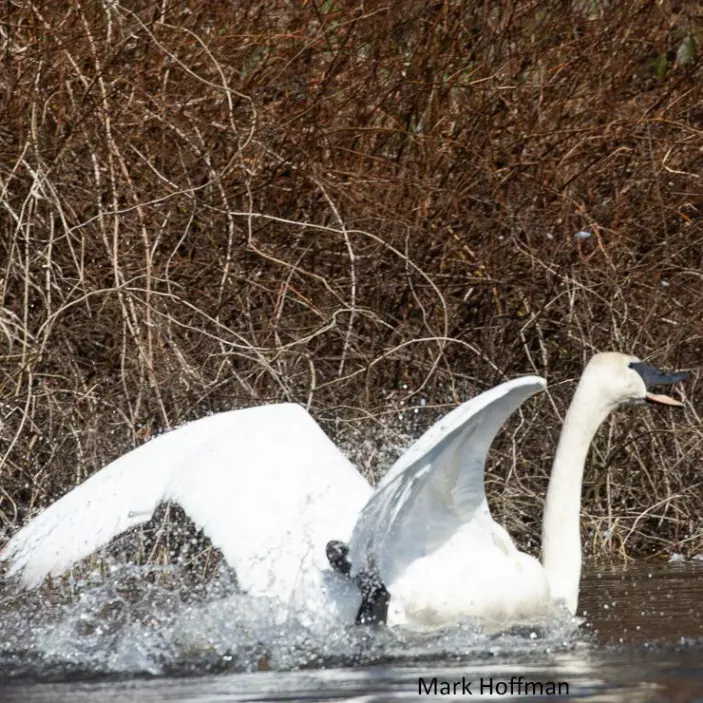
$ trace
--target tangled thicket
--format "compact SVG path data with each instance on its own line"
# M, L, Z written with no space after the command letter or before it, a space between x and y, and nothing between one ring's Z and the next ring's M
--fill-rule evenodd
M390 446L461 400L517 374L540 373L550 380L550 391L530 401L497 441L489 469L488 490L495 513L523 545L534 543L556 435L580 368L595 350L615 349L654 359L659 366L693 369L685 411L616 414L597 437L586 476L584 525L593 554L703 550L700 518L703 433L697 411L703 404L697 372L703 349L703 189L702 16L698 4L672 1L466 2L459 0L254 1L86 0L69 4L13 0L0 8L0 102L0 517L8 531L93 471L153 434L214 411L280 400L302 402L373 476L385 468Z

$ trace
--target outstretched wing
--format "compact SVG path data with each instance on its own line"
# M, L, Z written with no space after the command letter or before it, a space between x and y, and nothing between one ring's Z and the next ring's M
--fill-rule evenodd
M156 508L165 498L166 486L181 463L182 458L226 424L226 414L210 417L184 425L176 430L159 436L122 456L67 493L28 523L11 539L2 552L1 558L9 564L8 576L19 575L27 587L37 587L47 575L60 575L71 566L126 530L148 521Z
M350 546L350 556L354 573L363 568L376 569L384 583L389 584L414 560L431 553L446 542L460 526L474 519L481 520L489 517L484 487L484 467L487 454L497 432L510 415L529 397L546 386L545 380L536 376L527 376L504 383L462 404L432 426L395 463L363 510L355 526Z
M26 586L37 586L47 574L59 574L125 530L148 520L160 502L173 501L181 505L197 526L201 527L237 571L239 585L251 594L290 599L307 568L317 572L326 565L325 546L329 538L349 539L356 518L373 490L304 409L294 404L281 404L222 413L195 421L146 443L104 468L37 516L13 537L1 556L10 563L9 574L19 574Z

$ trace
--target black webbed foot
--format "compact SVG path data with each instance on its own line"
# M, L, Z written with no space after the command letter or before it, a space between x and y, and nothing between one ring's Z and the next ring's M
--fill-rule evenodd
M358 625L385 624L390 600L390 595L381 580L376 569L371 565L368 569L360 571L353 580L361 592L362 600L354 622ZM326 555L332 569L346 577L351 579L351 562L349 558L349 546L343 542L338 540L330 540L326 546Z
M357 625L380 624L386 624L388 608L390 601L390 594L375 572L361 570L354 580L362 594L362 602L355 620Z
M350 576L351 566L351 562L349 559L349 547L343 542L339 540L330 540L326 546L326 555L333 570L345 576Z

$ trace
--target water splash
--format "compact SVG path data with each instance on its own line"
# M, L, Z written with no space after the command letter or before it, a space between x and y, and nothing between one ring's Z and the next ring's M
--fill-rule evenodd
M206 585L180 569L126 566L114 569L102 580L88 579L38 593L29 593L8 587L0 598L0 677L51 680L119 676L209 673L215 671L285 670L398 663L457 662L510 655L570 649L578 644L578 621L562 617L491 632L475 621L439 631L419 632L387 628L365 628L331 622L303 620L295 610L281 614L281 605L236 592L236 582L224 568Z

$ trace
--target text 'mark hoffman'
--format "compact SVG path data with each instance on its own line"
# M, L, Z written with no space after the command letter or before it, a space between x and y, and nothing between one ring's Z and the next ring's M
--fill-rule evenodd
M513 676L509 679L501 679L493 677L482 677L472 680L462 676L461 679L451 680L442 680L437 677L426 678L418 677L418 696L427 695L440 696L444 695L461 696L481 695L514 696L569 696L569 686L567 682L561 681L528 680L522 676Z

